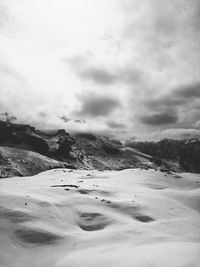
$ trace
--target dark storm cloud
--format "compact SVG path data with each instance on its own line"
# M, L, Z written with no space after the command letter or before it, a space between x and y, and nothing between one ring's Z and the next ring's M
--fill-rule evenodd
M90 95L92 96L87 96L82 98L81 100L82 102L82 106L80 111L74 113L80 116L87 116L92 117L105 116L109 115L116 109L120 107L120 103L115 99L110 97L102 96L94 96Z
M156 125L160 126L169 124L173 123L175 127L191 128L198 129L199 121L199 112L198 108L200 104L200 85L199 81L194 83L187 84L177 87L170 92L159 98L153 99L148 100L145 104L146 108L146 112L152 112L157 114L155 115L145 116L141 118L141 123L154 126ZM177 112L179 114L179 118L176 117Z
M192 84L188 84L180 88L174 92L174 96L178 98L178 97L187 99L190 98L190 99L193 98L200 98L200 82L199 82Z
M133 0L101 1L106 3L105 10L96 8L95 1L90 1L84 5L82 12L85 16L80 16L80 25L74 23L76 7L69 17L63 10L63 5L56 4L56 0L49 1L41 0L42 4L35 0L19 1L18 7L9 0L0 0L0 18L1 48L0 52L5 56L5 62L13 69L5 68L0 70L3 75L4 88L0 88L1 96L0 111L17 111L17 115L22 118L43 124L60 125L67 128L91 130L101 129L117 135L139 135L168 128L192 127L200 120L197 113L194 113L194 105L198 105L200 101L199 83L193 84L186 84L199 79L200 41L200 0ZM92 21L82 18L96 9L100 16L94 16ZM38 11L40 5L43 16L38 16ZM20 77L17 72L25 77L25 82ZM121 106L114 97L123 102ZM107 94L99 98L98 94ZM76 95L83 95L82 99ZM7 8L2 7L3 3ZM121 11L121 1L123 7Z
M145 104L147 112L155 112L155 114L141 117L140 120L143 124L154 126L159 126L171 124L176 124L177 122L181 123L181 127L186 127L194 125L198 119L194 115L195 107L194 102L200 100L200 84L198 81L197 83L189 84L176 88L169 93L159 98L153 99L148 100ZM177 113L178 111L180 115L178 120Z
M93 67L95 68L90 68L83 71L79 73L80 77L87 80L91 80L96 83L105 85L114 84L118 82L129 84L135 83L140 81L141 75L140 71L129 68L121 69L114 69L110 71L109 71L105 68L97 68Z
M66 123L71 122L79 124L86 124L86 121L81 119L76 119L74 120L69 118L64 115L59 118Z
M73 121L76 123L83 124L84 124L88 123L84 120L77 119Z
M150 110L157 111L165 111L171 109L176 109L180 106L181 106L185 103L185 99L176 99L171 96L168 95L164 96L165 97L155 99L151 99L145 102L146 108Z
M63 115L63 116L60 117L60 119L66 123L71 121L71 119L70 119Z
M140 117L140 121L144 124L152 126L159 126L171 124L176 123L178 120L178 116L175 114L159 113L156 114L148 115Z
M103 85L107 85L116 83L117 79L117 74L112 71L110 71L104 67L99 66L97 67L90 63L88 62L92 60L92 62L94 61L93 54L83 56L77 55L69 59L65 60L65 62L70 64L75 71L78 76L83 80L91 80L96 83Z
M147 100L145 104L148 109L156 111L162 111L168 109L170 109L177 110L178 108L185 107L192 104L195 101L200 100L200 84L198 81L197 83L189 84L176 88L169 93L160 98Z
M116 82L117 82L117 76L114 74L110 72L105 69L101 68L90 68L92 69L87 69L84 71L80 72L80 77L87 80L92 80L97 83L100 84L112 84Z
M38 117L45 118L49 117L48 116L47 112L45 111L39 111L38 113Z
M123 128L126 126L124 124L119 122L109 121L107 124L109 127L114 129L117 128Z
M120 82L126 84L130 84L139 82L142 78L142 72L138 69L134 68L134 66L126 66L122 68L117 67L110 67L110 68L102 66L97 66L97 63L93 57L90 64L87 62L89 61L87 58L79 56L75 56L69 60L65 60L65 62L70 63L70 64L73 68L78 76L83 80L88 80L92 81L97 84L102 85L113 85L116 83ZM88 56L89 57L92 55Z
M191 32L191 30L195 31L196 26L200 23L199 15L200 7L199 0L193 0L189 1L185 0L172 0L163 2L159 0L152 0L152 7L154 10L153 26L157 34L164 37L172 37L175 42L178 35L174 35L178 32L186 32L190 28L190 34L195 32Z

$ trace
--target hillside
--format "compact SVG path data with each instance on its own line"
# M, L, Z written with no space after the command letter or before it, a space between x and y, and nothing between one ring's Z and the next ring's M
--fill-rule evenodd
M152 168L159 169L165 172L178 172L183 171L196 172L200 172L200 141L196 139L192 140L170 140L166 139L156 143L150 142L129 142L124 146L117 140L113 140L104 136L98 136L88 133L80 133L72 136L63 129L55 131L44 131L38 130L32 126L0 121L0 177L9 177L16 176L33 175L43 171L55 168L63 168L84 169L91 170L95 169L100 170L121 170L129 168L138 168L147 169Z
M140 151L141 152L148 154L152 156L158 161L161 159L165 159L173 162L178 164L180 170L192 172L200 172L200 142L198 139L182 140L177 140L165 139L158 142L130 142L126 144L128 146L136 149Z
M102 136L97 136L90 134L78 134L74 137L77 147L81 149L85 152L88 157L90 164L94 169L113 170L120 170L128 168L147 168L152 166L150 160L146 161L144 156L138 155L137 152L125 149L119 141L109 139L108 137Z
M49 158L36 152L10 147L0 147L0 178L3 178L17 176L27 176L34 175L41 172L51 169L60 168L74 168L73 166L66 163Z
M29 125L17 124L4 122L0 121L0 146L8 146L13 147L20 148L32 151L37 152L44 155L52 157L64 157L68 156L71 150L71 147L74 142L73 138L71 138L69 134L62 130L47 132L40 131Z
M100 136L95 136L91 134L79 134L72 136L64 130L50 131L40 131L29 125L25 125L0 121L0 177L9 177L16 176L33 175L45 170L51 169L56 167L58 168L69 167L75 169L83 169L114 170L119 170L127 168L147 168L152 167L150 160L147 160L139 155L134 151L126 150L119 141L112 140L106 137Z

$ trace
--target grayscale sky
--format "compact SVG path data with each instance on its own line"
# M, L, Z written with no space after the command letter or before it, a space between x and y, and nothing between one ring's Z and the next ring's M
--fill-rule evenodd
M20 122L30 123L41 128L64 128L68 131L82 131L106 134L124 139L128 138L148 140L154 140L167 137L172 138L183 138L199 136L200 130L200 0L194 0L22 0L0 0L0 112L8 111L16 115Z

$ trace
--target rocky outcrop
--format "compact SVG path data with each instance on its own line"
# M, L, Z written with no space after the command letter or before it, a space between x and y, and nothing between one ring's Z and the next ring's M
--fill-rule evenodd
M132 142L127 144L127 146L129 146L138 150L144 153L146 153L154 157L154 161L158 163L158 161L162 162L162 158L163 159L170 161L174 164L178 164L177 165L180 170L192 172L200 172L200 142L198 139L182 140L175 140L165 139L158 142Z
M107 170L120 170L128 168L139 168L150 167L151 163L148 161L142 162L141 158L133 151L124 150L122 144L116 140L112 140L107 137L103 136L97 136L90 134L82 133L78 134L74 137L77 147L85 152L88 158L87 162L88 162L92 169Z
M65 130L51 131L40 131L29 125L17 124L5 121L0 121L0 168L1 172L0 177L22 176L27 175L33 175L41 171L44 171L55 167L62 168L82 168L85 164L82 162L85 157L84 153L75 146L75 141Z
M60 162L63 162L74 168L83 169L88 169L111 170L115 169L119 170L129 168L142 167L144 165L135 153L128 151L122 149L122 144L118 141L109 139L108 137L101 136L97 136L87 133L78 134L72 137L65 130L51 131L40 131L29 125L16 124L9 121L0 121L0 146L35 152ZM20 150L16 150L14 155L17 155L17 151L19 151L19 158L21 157ZM2 157L3 155L4 151L2 151Z
M181 145L181 150L177 142L173 142L163 141L159 143L133 143L128 145L132 148L123 146L119 141L103 136L98 136L88 133L80 133L72 136L64 130L52 131L40 131L29 125L24 125L13 123L9 121L0 122L0 177L5 177L31 175L35 174L39 172L54 168L65 168L109 170L120 170L130 168L159 168L165 171L177 171L181 170L196 171L200 171L198 157L199 153L195 142L188 144ZM182 149L186 145L188 150Z
M67 157L70 151L71 151L71 147L74 142L74 140L69 134L64 131L66 130L60 130L52 132L44 132L37 130L29 125L15 124L4 122L0 122L0 146L16 147L32 151L37 152L44 155L52 157Z
M49 158L36 152L26 150L17 148L9 147L3 146L5 147L0 147L0 178L3 178L17 176L27 176L34 175L43 171L50 170L48 169L63 168L74 168L74 166L66 163Z

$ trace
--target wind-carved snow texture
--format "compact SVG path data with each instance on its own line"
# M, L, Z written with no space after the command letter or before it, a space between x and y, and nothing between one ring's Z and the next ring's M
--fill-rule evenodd
M119 171L92 171L61 169L44 172L32 177L18 177L0 180L0 196L1 200L0 215L0 266L19 267L39 267L43 266L54 267L79 267L83 266L92 267L98 267L167 266L177 267L192 266L199 266L200 262L200 217L199 213L200 189L200 179L198 174L180 173L180 180L175 173L167 174L159 171L134 169Z

